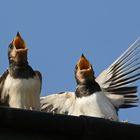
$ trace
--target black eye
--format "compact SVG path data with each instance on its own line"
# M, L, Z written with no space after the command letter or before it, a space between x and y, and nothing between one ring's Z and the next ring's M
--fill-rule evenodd
M9 46L9 49L13 49L13 45L11 43Z
M78 68L77 64L75 67L76 71Z

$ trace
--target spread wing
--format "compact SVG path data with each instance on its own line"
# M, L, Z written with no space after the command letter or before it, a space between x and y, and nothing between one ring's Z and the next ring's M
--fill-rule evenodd
M6 78L9 73L8 69L7 71L4 72L0 78L0 105L7 106L9 106L9 94L8 96L5 92L1 92L3 91L3 86Z
M74 102L75 100L75 94L72 92L60 92L62 93L53 94L43 97L40 98L41 106L41 111L50 112L64 114L68 114L70 108Z
M138 86L134 85L134 82L140 79L140 38L139 38L119 57L116 61L100 74L96 79L96 80L99 84L107 97L111 100L115 107L120 108L127 108L137 106L138 98L137 91L137 87Z

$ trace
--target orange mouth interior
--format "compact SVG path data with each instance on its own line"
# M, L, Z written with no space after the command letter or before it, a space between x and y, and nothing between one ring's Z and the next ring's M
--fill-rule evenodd
M78 69L81 70L86 70L89 69L87 70L91 69L91 66L88 60L82 55L78 63Z
M26 46L24 41L21 37L19 33L17 33L17 34L12 43L13 43L13 47L14 45L17 50L22 49L22 50L27 48L26 47Z

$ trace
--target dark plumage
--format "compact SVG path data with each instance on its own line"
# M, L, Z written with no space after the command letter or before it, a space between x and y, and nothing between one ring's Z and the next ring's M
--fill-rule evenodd
M100 92L101 90L101 89L99 85L95 80L94 72L92 66L89 62L85 57L83 54L82 55L75 68L75 78L77 82L77 87L75 92L76 96L77 97L81 97L81 98L85 96L88 96L96 92Z

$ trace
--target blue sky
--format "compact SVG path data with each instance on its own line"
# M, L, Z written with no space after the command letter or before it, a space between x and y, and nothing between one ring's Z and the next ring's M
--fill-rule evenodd
M4 72L8 66L7 51L8 45L15 36L17 31L19 31L26 42L27 46L29 49L29 62L32 67L39 70L43 76L42 96L45 95L63 91L74 91L76 87L76 83L74 77L74 68L77 61L83 52L93 65L96 76L106 68L126 49L140 36L140 1L138 0L129 1L125 0L119 0L115 1L111 0L72 0L33 0L1 0L0 9L0 73ZM120 110L119 115L121 120L127 120L133 123L140 123L140 107L137 108Z

